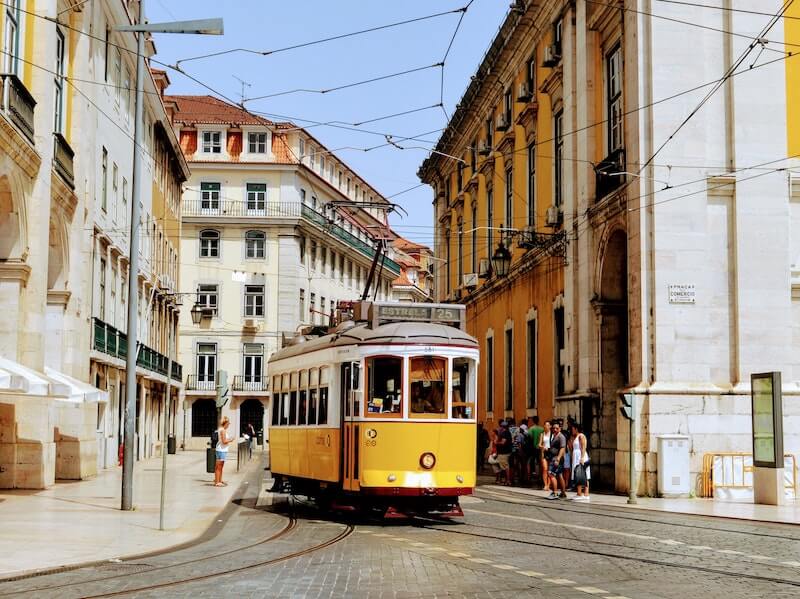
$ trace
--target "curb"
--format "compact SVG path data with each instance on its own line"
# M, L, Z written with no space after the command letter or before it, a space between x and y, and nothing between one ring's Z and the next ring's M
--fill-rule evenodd
M98 560L94 560L39 569L25 570L5 576L0 576L0 584L56 574L113 563L123 562L153 557L191 547L197 544L208 540L216 536L234 512L239 506L234 502L243 498L244 492L250 487L251 479L257 478L248 470L253 470L261 475L265 456L255 461L245 469L243 479L234 491L229 501L221 511L215 515L212 523L202 532L194 538L160 549Z

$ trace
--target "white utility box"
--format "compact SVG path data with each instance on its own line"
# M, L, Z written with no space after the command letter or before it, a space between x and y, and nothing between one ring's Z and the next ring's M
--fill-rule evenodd
M672 434L657 436L658 462L658 495L666 497L689 496L690 492L689 436Z

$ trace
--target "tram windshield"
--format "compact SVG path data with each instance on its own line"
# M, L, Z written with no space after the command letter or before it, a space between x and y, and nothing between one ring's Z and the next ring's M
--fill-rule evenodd
M447 366L447 359L438 357L425 356L410 358L410 414L414 417L441 417L445 416Z
M403 360L399 357L375 357L367 360L368 389L369 393L368 413L373 414L402 416L402 369Z

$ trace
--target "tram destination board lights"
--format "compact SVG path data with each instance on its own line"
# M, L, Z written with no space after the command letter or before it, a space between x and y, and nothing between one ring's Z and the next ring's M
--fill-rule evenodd
M464 329L465 323L465 307L460 305L446 304L420 304L398 303L372 303L368 310L368 319L373 329L381 323L390 322L421 322L446 324Z

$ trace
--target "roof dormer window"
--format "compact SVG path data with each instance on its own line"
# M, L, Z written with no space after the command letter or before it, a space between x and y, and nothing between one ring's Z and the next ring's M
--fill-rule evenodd
M202 152L206 154L222 154L222 131L204 131L202 134Z
M267 132L248 132L248 152L252 154L267 154Z

